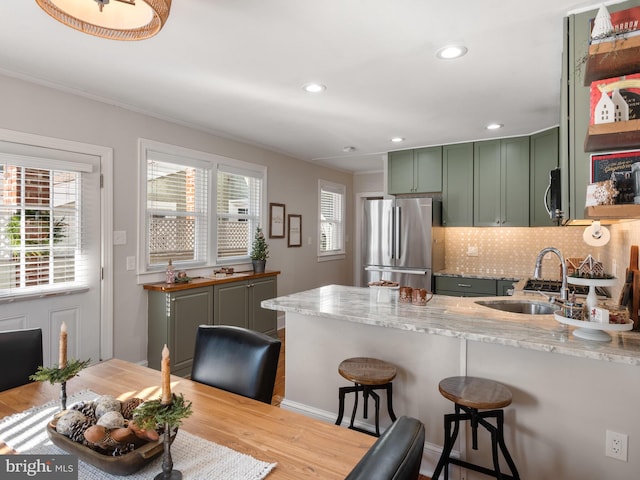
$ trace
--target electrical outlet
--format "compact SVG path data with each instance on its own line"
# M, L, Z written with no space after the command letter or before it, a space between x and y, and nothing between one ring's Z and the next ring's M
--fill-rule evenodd
M478 255L478 247L476 246L468 246L467 251L467 256L472 257L477 257Z
M608 430L606 432L606 444L605 455L609 457L617 459L622 461L627 462L627 451L628 435Z

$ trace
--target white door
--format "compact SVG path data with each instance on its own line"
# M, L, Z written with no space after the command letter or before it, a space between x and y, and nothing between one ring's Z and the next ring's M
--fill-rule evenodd
M12 141L0 141L0 308L0 330L41 327L43 334L44 365L50 366L58 363L58 341L61 324L66 323L68 331L68 358L96 362L105 357L111 356L110 331L104 324L102 264L103 254L101 175L103 156L82 152L81 144L62 143L53 147L35 145Z

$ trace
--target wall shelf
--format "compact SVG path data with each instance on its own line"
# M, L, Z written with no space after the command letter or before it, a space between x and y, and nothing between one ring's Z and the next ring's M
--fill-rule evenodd
M640 146L640 120L636 119L622 122L616 122L601 124L589 125L584 145L585 152L593 152L609 150L618 150L626 148L635 148Z
M632 204L621 204L617 205L602 205L586 207L585 210L585 217L593 219L631 219L640 218L640 205Z
M613 40L590 45L585 65L584 86L590 86L591 82L605 78L610 78L640 72L640 36L625 37L621 36L619 39Z

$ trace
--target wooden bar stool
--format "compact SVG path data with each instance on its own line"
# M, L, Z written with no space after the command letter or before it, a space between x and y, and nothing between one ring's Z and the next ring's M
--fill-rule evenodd
M393 411L392 400L392 381L397 373L396 367L389 363L375 358L361 357L354 357L342 361L337 369L340 375L346 379L353 382L355 386L339 387L339 411L335 425L340 425L343 418L345 397L346 393L355 393L354 405L349 428L368 434L372 432L353 426L358 405L358 393L362 391L364 400L363 413L363 419L368 417L368 399L370 395L375 401L375 436L380 436L379 423L379 415L380 399L375 390L386 390L388 414L393 422L397 418Z
M443 451L432 478L436 480L444 468L444 479L448 480L448 465L453 464L494 477L499 480L504 479L519 480L519 475L515 465L505 445L503 431L503 408L512 403L512 392L505 386L499 383L488 379L464 376L446 378L439 383L439 390L441 395L455 403L455 414L445 414L444 420L445 430L445 439ZM493 470L455 458L450 456L453 447L459 431L459 421L471 421L472 439L472 448L477 451L477 430L479 425L490 431L492 446ZM498 458L498 447L502 453L512 475L503 474L500 470ZM496 426L487 421L488 418L495 418ZM486 411L479 412L480 408ZM450 430L453 423L453 432Z

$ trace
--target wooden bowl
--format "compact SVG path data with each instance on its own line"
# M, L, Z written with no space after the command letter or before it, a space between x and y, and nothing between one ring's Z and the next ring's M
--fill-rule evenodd
M70 454L76 455L81 460L101 470L114 475L124 476L132 474L139 470L163 452L163 435L161 435L159 440L150 442L143 443L132 451L120 456L112 456L105 454L74 441L56 431L56 418L47 425L47 433L53 444Z

